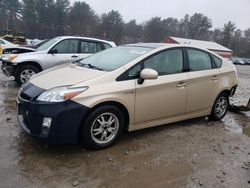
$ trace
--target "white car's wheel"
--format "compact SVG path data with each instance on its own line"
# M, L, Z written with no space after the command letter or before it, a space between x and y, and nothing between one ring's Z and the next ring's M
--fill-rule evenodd
M18 68L17 72L15 76L15 80L17 81L19 85L21 85L25 83L35 74L39 72L40 72L38 68L36 66L28 64L29 65L22 65L19 67Z

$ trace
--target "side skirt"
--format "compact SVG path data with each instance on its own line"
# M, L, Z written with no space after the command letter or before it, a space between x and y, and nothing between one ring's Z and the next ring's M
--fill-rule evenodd
M167 124L172 123L189 119L205 116L209 115L211 112L211 108L207 109L202 111L185 114L182 115L169 117L165 119L159 119L151 121L144 122L136 124L130 124L129 127L128 131L130 132L142 129L158 126Z

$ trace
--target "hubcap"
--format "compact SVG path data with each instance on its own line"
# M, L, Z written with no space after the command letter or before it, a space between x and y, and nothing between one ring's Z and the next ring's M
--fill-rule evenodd
M227 109L228 103L227 99L225 97L221 97L217 102L215 108L215 112L218 118L219 116L219 118L222 117L224 115Z
M32 70L30 69L26 69L22 71L20 75L20 78L22 82L23 83L27 82L31 77L32 76L36 73Z
M119 121L117 117L117 116L112 113L104 113L100 115L93 121L91 128L91 136L93 140L97 143L101 144L105 144L108 143L114 139L117 134L119 127Z

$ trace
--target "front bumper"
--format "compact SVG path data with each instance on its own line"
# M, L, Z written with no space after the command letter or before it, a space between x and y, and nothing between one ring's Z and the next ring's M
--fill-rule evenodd
M1 68L4 74L9 77L12 76L14 76L15 75L16 67L18 67L9 61L3 60L2 59L2 64Z
M16 100L17 104L18 120L21 127L25 132L34 137L36 137L50 144L70 144L77 143L78 139L78 133L81 125L87 113L88 108L81 105L72 101L67 101L59 103L42 103L34 101L27 101L23 99L19 95ZM50 128L48 134L43 134L42 130L43 118L51 118L52 120Z

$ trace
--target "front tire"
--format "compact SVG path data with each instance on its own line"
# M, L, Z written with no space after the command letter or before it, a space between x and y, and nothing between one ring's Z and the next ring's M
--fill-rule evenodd
M227 94L225 93L221 93L216 99L213 106L212 111L209 117L211 120L218 121L222 119L226 114L228 110L229 106L229 98Z
M27 82L31 77L32 76L37 73L41 71L37 68L37 67L33 65L28 64L26 65L21 65L20 68L19 66L15 75L15 79L19 85L21 85Z
M80 140L83 145L86 149L96 150L99 149L103 149L110 146L114 144L123 132L125 125L125 121L124 116L120 110L117 107L109 105L107 105L98 108L91 112L84 123L82 128L80 132Z

